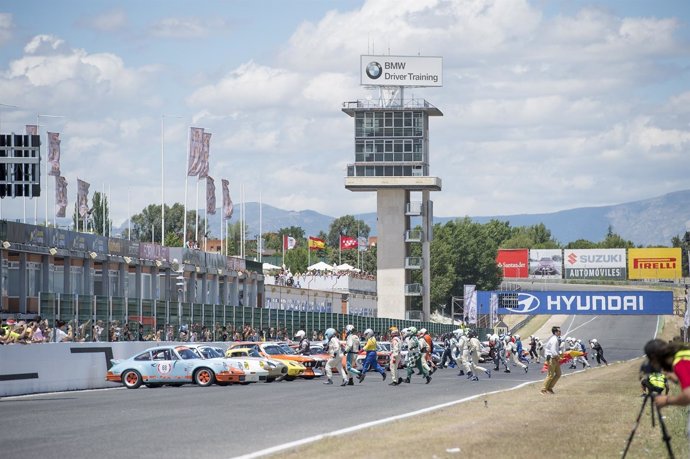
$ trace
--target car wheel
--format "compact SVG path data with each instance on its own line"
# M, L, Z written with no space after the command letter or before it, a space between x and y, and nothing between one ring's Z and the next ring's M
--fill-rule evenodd
M289 376L289 375L285 377L285 380L288 381L293 381L297 378L294 376Z
M142 378L139 372L135 370L126 370L122 375L122 380L124 385L129 389L135 389L141 386L142 382Z
M206 387L212 385L215 381L215 376L212 370L205 368L200 368L195 372L194 377L194 382L198 385L202 387Z

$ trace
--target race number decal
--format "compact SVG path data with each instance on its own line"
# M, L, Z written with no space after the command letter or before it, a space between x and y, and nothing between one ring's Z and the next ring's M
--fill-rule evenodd
M157 367L159 373L162 374L167 374L171 372L172 370L172 366L171 364L167 362L162 362L164 363L159 363Z

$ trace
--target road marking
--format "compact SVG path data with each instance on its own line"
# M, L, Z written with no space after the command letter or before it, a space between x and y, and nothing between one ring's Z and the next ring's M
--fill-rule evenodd
M78 390L68 391L48 392L44 392L40 393L19 395L2 397L2 399L6 401L10 400L39 397L44 396L50 396L64 394L68 394L105 391L118 390L127 389L124 387L115 387L111 388L104 388L92 389Z
M441 409L489 395L515 390L530 384L541 382L540 379L535 381L528 381L510 388L504 389L478 394L461 399L421 409L416 411L365 423L310 437L286 443L243 455L234 457L234 459L253 459L276 453L301 446L328 438L340 436L361 430L414 416Z
M572 329L568 329L566 332L566 336L567 335L571 333L589 323L598 318L600 316L596 316L591 319L585 322L571 330ZM573 321L574 319L575 315L574 317L573 315ZM572 321L571 324L572 326Z

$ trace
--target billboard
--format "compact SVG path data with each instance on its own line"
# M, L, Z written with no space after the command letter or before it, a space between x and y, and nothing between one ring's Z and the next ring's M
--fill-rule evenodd
M639 279L677 279L682 277L682 272L681 263L682 257L680 248L642 248L638 249L629 249L628 254L628 275L630 280Z
M500 291L489 293L498 295L498 314L533 314L602 315L666 315L673 314L673 292L669 291L516 291L510 292Z
M502 271L504 278L528 278L528 271L529 253L528 249L499 249L497 255L497 265Z
M627 276L626 253L626 249L565 249L563 258L565 275L565 279L616 279L625 280Z
M420 87L443 87L442 74L442 57L405 56L375 55L362 55L360 63L360 77L361 85L372 86L397 86Z
M562 249L531 249L529 252L529 278L550 279L562 279Z

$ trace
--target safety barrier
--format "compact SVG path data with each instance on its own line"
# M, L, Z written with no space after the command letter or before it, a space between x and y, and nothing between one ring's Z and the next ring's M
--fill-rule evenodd
M370 328L379 334L385 334L393 324L400 329L412 326L427 329L433 336L452 331L455 327L449 324L361 316L344 314L257 308L227 305L190 303L130 298L41 293L39 301L39 315L52 326L57 319L75 324L74 331L78 339L93 340L91 328L79 326L100 321L106 330L100 341L106 341L110 338L107 332L112 326L120 328L127 324L130 330L137 330L139 325L143 325L142 335L146 336L159 331L164 332L171 327L177 337L179 330L186 326L206 327L214 334L212 339L220 340L220 327L225 326L240 329L246 324L258 331L287 329L288 336L292 337L300 329L310 332L323 331L331 327L341 331L350 323L359 331Z

